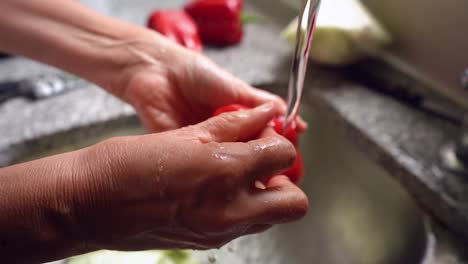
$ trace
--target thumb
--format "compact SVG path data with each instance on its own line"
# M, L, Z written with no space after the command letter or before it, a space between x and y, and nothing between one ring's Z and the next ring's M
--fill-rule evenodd
M202 141L211 142L236 142L250 139L259 135L260 133L277 114L277 111L272 101L252 109L224 113L218 116L208 119L208 120L197 125L196 128L201 130L206 137Z

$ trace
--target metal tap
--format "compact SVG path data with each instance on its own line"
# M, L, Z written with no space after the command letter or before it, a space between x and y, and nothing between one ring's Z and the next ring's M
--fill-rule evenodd
M283 129L285 132L288 126L296 116L298 111L302 95L307 66L308 58L315 27L315 23L320 5L320 0L308 0L305 6L299 16L298 21L298 26L296 36L296 45L293 59L291 67L290 78L288 88L288 106Z

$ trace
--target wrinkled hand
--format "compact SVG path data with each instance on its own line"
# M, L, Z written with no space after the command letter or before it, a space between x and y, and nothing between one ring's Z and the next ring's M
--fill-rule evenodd
M222 106L235 103L244 105L248 107L254 107L272 100L280 114L284 113L286 106L283 100L277 96L262 90L254 88L220 68L204 56L173 45L168 47L164 54L150 55L159 59L156 61L132 66L127 78L123 85L125 92L124 98L135 107L145 127L153 132L165 131L182 127L188 125L195 124L207 119L218 108ZM299 127L305 131L306 123L299 119ZM147 48L146 54L154 54L153 50Z
M254 109L223 114L196 125L158 134L112 139L83 151L82 161L86 166L89 176L76 179L73 185L74 190L82 190L78 199L74 199L74 213L80 239L86 240L88 249L140 250L158 248L191 248L200 249L217 248L240 236L264 231L272 225L299 219L306 214L308 203L306 195L285 176L277 176L269 182L264 190L255 187L255 181L283 171L294 163L296 151L290 142L276 134L272 128L265 129L268 123L277 113L271 102ZM238 142L260 134L260 139L244 142Z

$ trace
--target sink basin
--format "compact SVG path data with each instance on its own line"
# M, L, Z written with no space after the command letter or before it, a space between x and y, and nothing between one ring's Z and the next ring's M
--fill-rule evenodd
M400 185L384 170L376 165L355 147L352 143L325 115L303 106L302 115L310 124L310 131L302 137L301 144L306 172L305 180L302 186L310 199L310 209L308 215L300 221L276 227L263 234L240 238L222 249L205 252L194 252L202 263L209 263L207 255L217 256L219 264L312 264L370 264L429 263L429 259L431 245L424 215ZM278 69L277 62L271 54L284 56L287 70L289 66L290 47L279 45L261 52L258 47L264 47L266 43L278 43L277 38L282 27L297 15L297 11L272 5L270 0L248 1L249 7L261 10L271 23L262 24L262 30L255 31L254 25L247 29L257 34L255 38L250 38L244 46L240 46L238 52L226 57L218 50L207 50L209 56L234 73L249 81L249 77L257 77L258 73L252 70L252 76L246 74L245 63L225 63L238 58L258 58L249 62L250 68L262 68L275 73L286 71ZM127 118L122 121L114 121L91 128L73 130L48 137L26 150L28 154L15 162L25 161L84 147L113 136L130 135L144 133L135 118ZM122 1L107 1L109 12L121 18L141 24L148 11L157 7L164 8L175 6L185 2L181 0L161 1ZM271 81L271 75L266 75L267 83ZM252 56L265 54L269 56ZM86 1L93 4L97 1Z
M219 263L292 264L324 263L331 264L367 264L424 263L428 250L428 235L423 214L413 202L409 196L389 174L366 158L327 118L309 108L303 108L302 115L310 124L310 130L301 139L301 143L306 171L306 176L302 187L310 198L310 211L304 219L298 222L276 227L265 233L238 239L220 250L195 253L204 263L208 263L206 254L212 254L218 257ZM112 136L144 133L137 122L130 122L119 126L110 125L105 129L101 129L97 132L86 132L86 140L73 141L73 136L60 138L61 145L51 150L45 151L38 149L36 153L23 159L26 160L82 147Z

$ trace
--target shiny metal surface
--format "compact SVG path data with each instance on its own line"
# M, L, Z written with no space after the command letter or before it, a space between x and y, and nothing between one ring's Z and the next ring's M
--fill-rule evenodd
M427 88L431 89L468 108L468 91L460 86L459 77L468 65L468 54L467 50L468 44L468 1L464 0L367 0L361 0L366 6L389 31L394 39L394 45L387 50L383 57L390 58L395 65L403 69L411 76L423 81ZM302 5L301 0L278 0L297 9Z
M310 130L300 139L306 170L306 177L302 187L310 199L310 209L308 215L301 221L277 227L263 234L239 239L220 250L195 253L202 263L208 263L208 255L217 257L217 263L228 264L309 264L317 263L336 264L359 264L432 263L423 261L426 257L428 245L428 236L423 215L404 190L389 175L356 149L326 117L312 111L306 105L301 114L311 125ZM82 143L86 145L110 136L141 133L141 129L136 126L118 130L109 126L107 132L87 136L89 141ZM58 152L83 147L83 145L70 145L64 142L64 146ZM52 153L41 153L46 156Z
M288 90L288 106L283 129L286 131L288 126L296 117L303 92L305 76L306 76L308 59L314 32L316 17L317 17L320 4L320 0L308 0L299 15L298 20L298 25L296 35L296 43L295 50L293 55Z
M431 263L427 256L430 248L424 216L405 191L392 178L388 173L376 165L357 149L327 117L306 107L302 108L302 115L310 124L310 131L300 140L306 169L306 177L302 187L310 199L310 209L308 215L301 221L277 227L263 234L239 239L222 249L208 252L196 252L201 264L208 263L208 255L217 255L217 263L228 264L242 264L360 264ZM106 129L102 129L97 133L84 133L86 140L74 145L64 139L61 146L45 153L38 150L34 156L25 157L24 160L80 148L109 137L119 135L138 134L142 131L139 127L131 126L121 129L111 126ZM268 0L253 1L256 7L271 7L271 21L281 21L280 29L292 18L290 10L284 10L281 5L275 6ZM144 9L143 3L151 3L151 1L141 1L124 9L129 12ZM176 5L175 1L160 1L166 7ZM124 13L130 17L134 13Z

